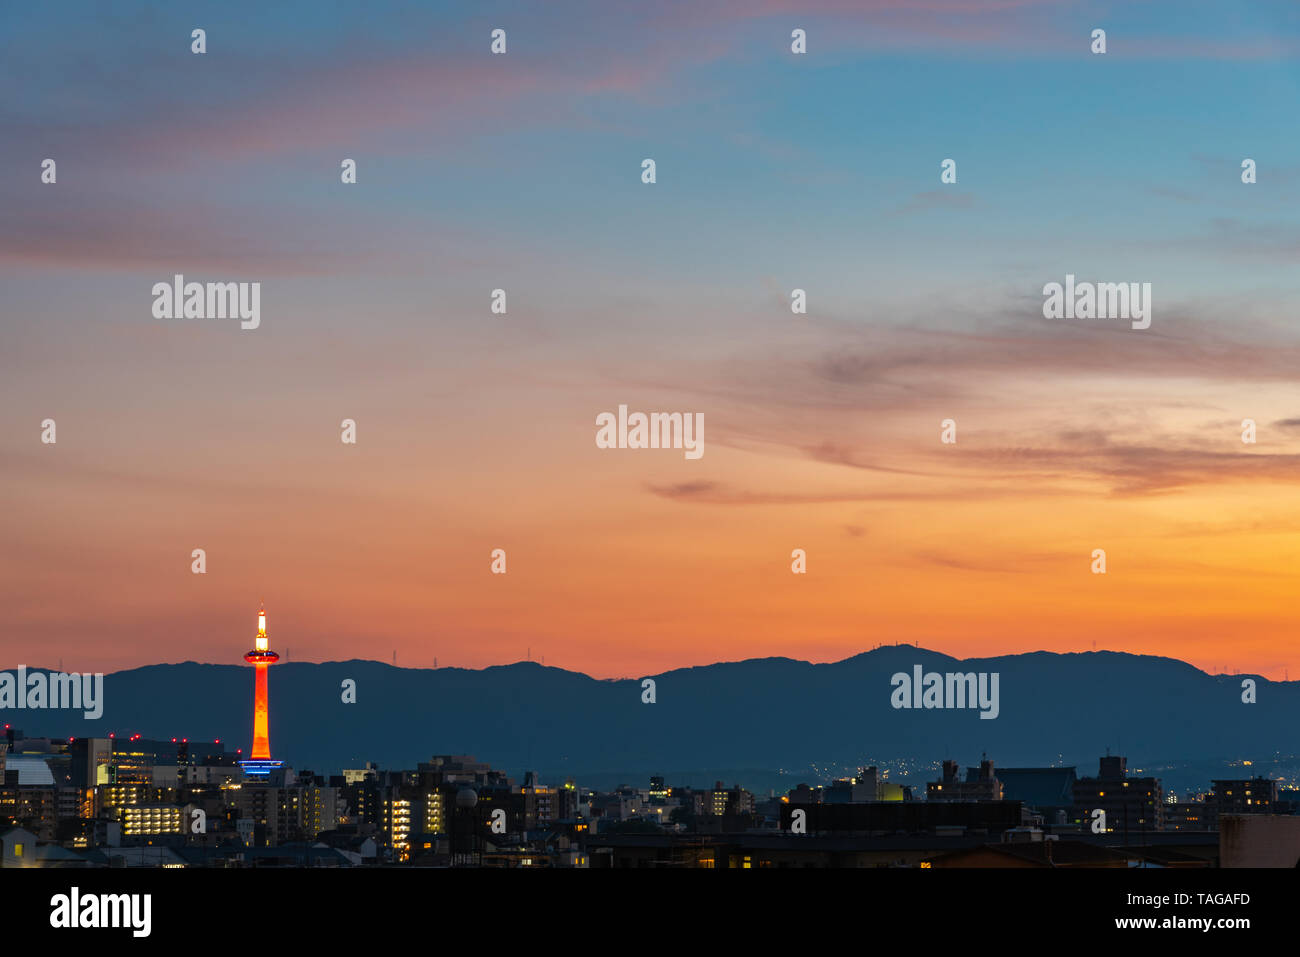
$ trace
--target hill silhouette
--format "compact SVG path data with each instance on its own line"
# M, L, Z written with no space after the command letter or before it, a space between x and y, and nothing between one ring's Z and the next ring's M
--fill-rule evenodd
M275 665L270 674L271 741L273 754L297 768L332 773L370 760L385 768L412 768L433 753L472 754L515 775L526 768L541 771L546 781L573 775L584 784L642 783L652 773L676 775L675 783L709 784L745 774L748 786L790 786L791 783L890 759L934 763L949 755L970 764L985 752L1001 765L1078 764L1081 773L1095 774L1097 756L1106 751L1128 755L1132 767L1163 760L1221 764L1245 757L1269 758L1294 751L1294 729L1300 721L1300 691L1294 685L1251 676L1209 675L1180 660L1103 651L1071 654L1037 652L964 661L909 645L884 646L835 663L763 658L688 668L649 676L656 681L657 703L644 705L640 680L603 680L526 661L476 670L458 668L409 669L363 660ZM193 663L154 665L106 675L104 717L85 721L79 711L0 711L0 718L31 735L104 736L139 732L147 737L221 740L248 749L253 678L247 666ZM996 720L980 720L978 710L901 710L890 706L891 676L916 664L928 671L999 672L1000 714ZM1245 677L1255 677L1258 703L1242 704L1241 684ZM357 703L341 700L342 681L352 679L357 685Z

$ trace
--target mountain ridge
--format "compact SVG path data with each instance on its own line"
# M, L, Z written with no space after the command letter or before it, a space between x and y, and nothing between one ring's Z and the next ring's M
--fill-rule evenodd
M691 666L645 675L655 681L656 703L642 704L642 678L602 678L530 661L471 668L408 668L379 661L281 662L270 670L271 753L300 769L333 772L372 760L387 768L411 768L434 753L470 754L515 774L535 768L547 779L649 775L679 769L706 782L744 768L791 784L826 777L828 768L889 763L929 765L950 756L971 764L984 752L1002 766L1074 763L1086 774L1105 750L1128 755L1131 768L1159 761L1219 762L1271 758L1297 751L1290 730L1300 718L1300 687L1252 675L1211 675L1179 659L1114 651L1032 652L964 659L908 644L879 646L837 661L814 663L781 655ZM183 662L142 666L105 675L103 718L89 722L77 711L0 710L0 718L34 736L106 736L110 731L248 744L253 682L247 665ZM926 671L999 673L999 717L984 721L977 710L893 708L891 677L918 664ZM342 703L342 683L349 678L357 682L357 703ZM1258 704L1242 704L1242 681L1255 680Z

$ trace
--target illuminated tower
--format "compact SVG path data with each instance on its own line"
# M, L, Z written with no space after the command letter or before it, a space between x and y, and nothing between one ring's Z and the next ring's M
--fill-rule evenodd
M247 774L263 776L268 775L272 768L280 766L282 762L270 758L268 707L268 667L278 661L278 654L270 650L266 629L266 617L263 605L258 617L258 631L253 649L244 655L244 660L255 666L255 683L253 737L251 759L239 762Z

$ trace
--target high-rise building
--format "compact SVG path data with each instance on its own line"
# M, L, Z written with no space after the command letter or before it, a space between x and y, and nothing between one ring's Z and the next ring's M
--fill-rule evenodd
M1279 796L1278 782L1264 777L1255 777L1250 779L1212 780L1213 790L1210 800L1218 814L1278 813L1273 806L1278 802Z
M1163 829L1174 831L1197 831L1218 830L1218 806L1212 801L1196 801L1194 802L1166 802L1163 807L1164 816Z
M392 849L393 860L399 862L409 860L411 848L412 814L412 802L409 798L399 795L395 795L383 802L382 813L382 827L388 847Z
M1003 785L997 778L993 761L983 758L978 769L969 769L964 781L960 776L958 763L953 760L944 760L941 780L927 784L927 801L938 802L1004 801Z
M736 784L727 789L721 781L717 781L713 789L707 793L702 813L707 816L733 816L753 813L755 804L753 794Z
M1098 776L1094 778L1081 777L1076 779L1073 789L1074 801L1073 820L1085 825L1095 819L1094 811L1099 810L1105 812L1106 832L1136 834L1142 831L1163 829L1164 805L1160 780L1151 776L1135 777L1128 775L1126 757L1108 755L1100 759Z
M109 783L110 769L113 762L114 739L109 738L77 738L69 746L69 752L72 757L70 764L70 785L76 787L92 787Z
M138 842L152 843L151 839L164 834L184 834L183 823L185 819L184 807L172 805L129 805L117 808L117 815L121 825L121 837L132 843Z

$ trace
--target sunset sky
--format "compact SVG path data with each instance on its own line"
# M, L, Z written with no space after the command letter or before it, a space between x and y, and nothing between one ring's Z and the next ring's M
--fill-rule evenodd
M770 0L628 4L593 3L299 4L8 5L0 14L0 491L0 663L94 671L181 660L239 663L265 599L272 646L295 661L351 658L476 667L532 658L606 678L772 654L827 662L899 640L962 656L1101 648L1182 658L1204 669L1300 676L1296 582L1300 555L1300 14L1294 4ZM193 281L261 281L261 325L153 319L151 286L178 273ZM635 411L703 412L705 455L596 448L595 416L623 404ZM1078 279L1153 284L1153 324L1042 318L1043 285ZM790 314L793 288L808 290L808 316ZM491 549L507 549L508 574L490 574ZM489 32L507 30L508 54L491 56ZM789 52L794 27L808 31L808 54ZM1088 52L1093 28L1107 30L1107 54ZM508 291L508 315L488 311L496 287ZM358 184L340 183L342 159L357 160ZM340 443L342 419L357 420L358 444ZM57 445L40 443L42 419L57 420ZM808 574L791 574L793 548L808 551ZM957 420L957 445L939 443L944 418ZM207 30L207 54L189 52L193 28ZM957 160L958 183L940 184L943 159ZM192 549L207 550L207 574L191 574ZM40 182L44 158L57 160L57 184ZM1095 548L1106 549L1108 574L1090 573ZM1258 183L1240 182L1245 157L1258 163ZM658 163L654 186L640 180L645 157ZM1258 423L1258 443L1241 442L1245 418Z

